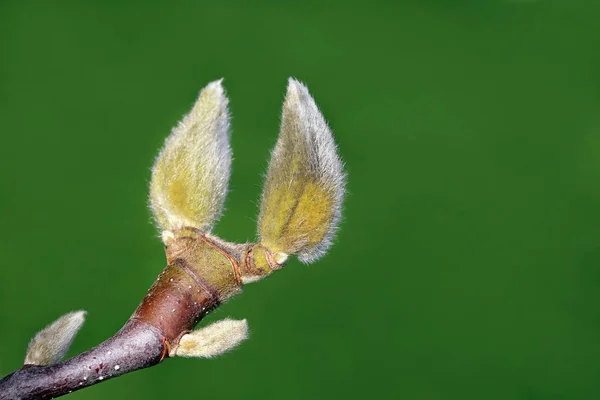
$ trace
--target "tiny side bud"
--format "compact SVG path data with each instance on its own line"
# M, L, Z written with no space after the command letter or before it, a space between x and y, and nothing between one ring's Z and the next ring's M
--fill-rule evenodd
M37 333L34 338L30 341L25 358L24 364L29 365L38 365L42 366L54 364L62 359L69 349L74 339L84 322L86 314L86 311L76 311L64 315Z
M246 320L238 320L226 319L214 323L205 327L191 332L182 336L178 345L171 352L170 356L209 358L217 356L233 349L248 337L248 326Z

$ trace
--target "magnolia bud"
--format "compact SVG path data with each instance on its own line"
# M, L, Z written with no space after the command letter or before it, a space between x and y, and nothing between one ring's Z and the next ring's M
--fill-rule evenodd
M273 151L263 191L258 228L261 242L274 253L282 254L282 258L289 254L296 254L301 261L307 263L315 261L324 254L330 246L341 216L341 208L344 195L345 175L332 134L325 120L305 86L294 79L290 79L284 104L279 138Z
M246 320L239 320L225 319L191 332L182 336L177 347L172 350L170 356L210 358L217 356L233 349L248 337L248 326Z
M215 222L221 215L227 191L231 162L231 151L229 145L229 122L228 101L220 80L208 84L201 92L192 109L173 130L156 160L153 168L150 189L150 201L154 216L160 228L165 231L172 231L185 227L193 227L204 233L210 231Z
M86 314L86 311L76 311L64 315L37 333L30 342L28 347L24 364L30 364L43 366L53 364L61 360L67 352L71 345L74 339L84 322Z

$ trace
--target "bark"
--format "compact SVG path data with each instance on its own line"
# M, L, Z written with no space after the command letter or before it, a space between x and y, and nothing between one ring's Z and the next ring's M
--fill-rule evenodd
M48 399L60 396L132 371L152 366L159 363L166 354L166 345L164 339L153 327L139 320L129 320L123 328L111 338L92 349L68 360L48 366L27 366L2 379L0 383L0 399L5 400Z

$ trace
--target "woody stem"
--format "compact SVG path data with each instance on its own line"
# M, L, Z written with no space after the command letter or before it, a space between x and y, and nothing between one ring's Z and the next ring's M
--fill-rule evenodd
M0 400L48 399L58 397L121 375L158 364L177 346L181 336L193 328L197 323L226 299L240 292L243 279L252 280L268 275L275 269L281 268L279 264L273 263L271 253L261 245L236 245L193 232L188 236L181 235L167 246L167 257L169 264L159 276L137 309L121 330L101 344L71 359L47 366L27 365L0 380Z

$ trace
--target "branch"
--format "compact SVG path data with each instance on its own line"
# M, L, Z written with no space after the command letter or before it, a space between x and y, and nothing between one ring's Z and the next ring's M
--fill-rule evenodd
M49 399L60 396L126 373L158 364L164 357L166 348L165 343L160 334L151 327L140 321L130 320L119 332L109 339L96 347L71 359L57 364L46 366L40 366L28 365L0 380L0 399L4 400Z
M178 238L170 242L166 248L169 264L159 276L137 309L121 330L104 342L92 349L66 361L46 366L26 364L19 370L0 380L0 399L47 399L60 396L136 370L156 365L169 356L192 356L211 357L231 349L244 339L246 330L245 322L234 324L229 319L194 332L204 332L204 337L190 331L200 320L230 297L241 291L241 276L263 277L282 266L271 261L273 255L259 245L237 245L201 234L194 227L177 232Z
M330 248L340 217L346 179L332 134L306 87L294 79L290 79L284 104L280 134L271 158L262 196L258 228L259 244L232 244L209 234L222 211L230 172L229 123L228 101L220 81L212 82L203 89L189 114L174 128L155 162L150 187L150 204L165 245L168 264L131 317L120 331L96 347L71 359L60 362L83 321L84 311L65 315L38 333L30 343L23 368L0 380L0 400L48 399L60 396L136 370L156 365L166 357L213 357L235 348L247 335L246 321L223 320L197 330L192 330L207 314L241 290L242 285L261 279L282 268L290 255L296 255L303 262L314 262Z

